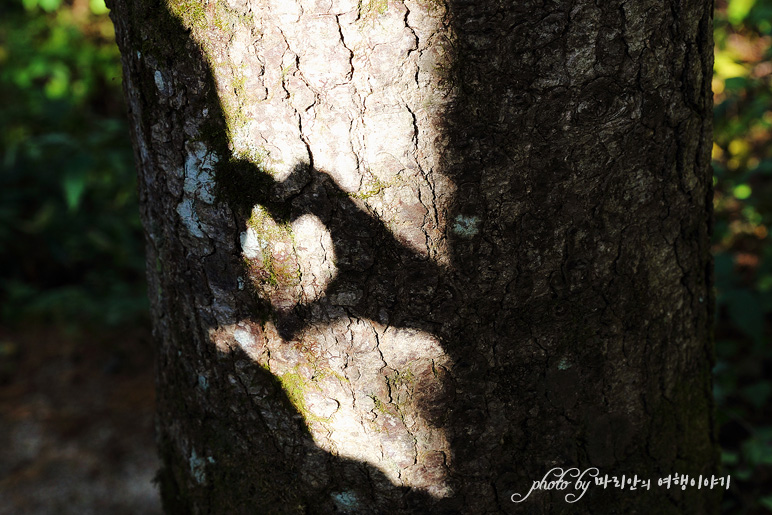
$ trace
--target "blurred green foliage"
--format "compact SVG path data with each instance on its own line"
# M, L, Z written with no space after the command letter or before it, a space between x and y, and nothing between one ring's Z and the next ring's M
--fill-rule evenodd
M761 513L772 509L772 440L772 336L772 249L768 233L772 225L772 0L719 0L716 5L715 20L714 111L715 131L713 153L716 222L713 249L715 257L715 284L717 291L716 364L714 382L724 466L733 477L732 488L725 500L724 510L729 513Z
M146 311L142 234L138 214L133 158L122 100L120 63L112 26L102 0L17 0L0 4L0 205L0 320L7 324L33 319L78 324L117 324L132 321Z

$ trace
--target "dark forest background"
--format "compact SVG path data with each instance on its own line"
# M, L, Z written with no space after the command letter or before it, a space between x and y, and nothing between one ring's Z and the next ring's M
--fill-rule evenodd
M0 514L28 511L39 513L154 513L159 507L150 481L156 465L152 441L152 362L144 278L143 236L139 220L133 159L121 89L120 59L104 0L11 0L0 3L0 400L0 502ZM714 117L715 225L713 245L717 296L715 394L724 468L733 480L723 506L725 513L772 513L772 354L772 174L772 0L717 0L715 18Z

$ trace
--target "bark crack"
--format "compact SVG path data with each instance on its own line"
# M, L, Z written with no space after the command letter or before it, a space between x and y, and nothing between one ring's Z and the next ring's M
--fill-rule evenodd
M340 21L340 15L334 15L334 16L338 30L340 41L342 45L346 50L349 54L349 70L346 77L347 82L350 82L352 80L354 72L354 65L353 61L354 57L354 52L350 49L346 43Z

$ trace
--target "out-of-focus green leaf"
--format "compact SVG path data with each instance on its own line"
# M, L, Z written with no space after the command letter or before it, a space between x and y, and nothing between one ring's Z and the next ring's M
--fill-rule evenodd
M752 471L746 468L740 468L734 470L732 474L733 478L741 480L746 481L752 478Z
M735 198L742 200L746 199L751 196L752 191L750 186L746 184L740 184L735 187L733 191Z
M727 16L730 22L731 23L736 26L742 23L748 15L755 3L755 0L732 0L727 7Z
M772 434L770 434L772 428L765 428L756 432L743 446L743 452L748 462L753 465L772 465Z
M50 77L46 83L44 90L47 97L51 99L59 99L64 97L67 93L69 82L69 74L66 68L62 66L55 66L51 71Z
M722 462L726 465L736 465L739 461L739 457L737 453L724 451L722 454Z
M40 8L47 12L52 12L58 9L61 4L61 0L37 0L37 3Z
M64 191L67 207L69 211L75 211L79 205L86 185L84 176L65 176L62 182L62 186Z
M727 79L747 76L747 69L742 65L738 63L726 53L716 53L714 61L714 68L716 75L724 79Z
M105 14L109 12L109 10L105 4L104 0L90 0L89 5L92 13L99 15Z

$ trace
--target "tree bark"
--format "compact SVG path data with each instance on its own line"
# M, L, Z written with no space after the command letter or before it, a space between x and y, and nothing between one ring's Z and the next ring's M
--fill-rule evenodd
M716 512L719 490L657 487L656 478L675 473L710 476L717 466L711 395L712 304L709 245L712 187L709 163L711 140L712 6L703 0L588 1L403 0L112 0L111 7L124 67L124 84L133 127L154 325L158 346L158 440L163 462L159 480L167 513L617 513ZM654 480L650 491L592 487L577 503L566 503L566 491L538 491L520 504L511 501L557 465Z

